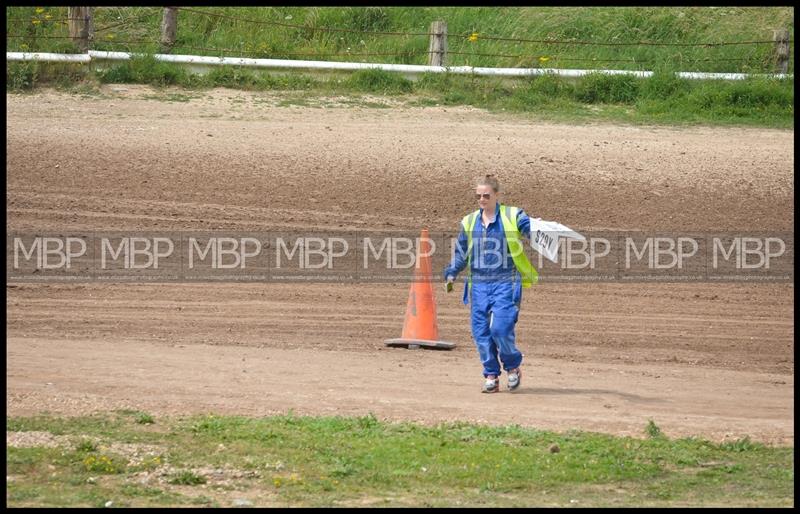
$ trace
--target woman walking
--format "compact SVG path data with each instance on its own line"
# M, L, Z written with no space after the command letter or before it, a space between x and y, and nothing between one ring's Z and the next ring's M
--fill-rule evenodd
M479 208L462 219L454 258L444 271L447 292L452 291L455 278L466 268L469 275L465 285L464 304L471 303L471 323L472 333L483 368L484 384L482 392L487 393L499 392L500 385L501 363L508 375L508 390L515 391L521 383L521 365L523 356L516 346L514 329L518 318L523 287L529 287L538 280L538 274L525 255L521 237L530 239L530 218L521 208L499 204L498 194L500 189L497 179L490 174L477 181L475 195Z

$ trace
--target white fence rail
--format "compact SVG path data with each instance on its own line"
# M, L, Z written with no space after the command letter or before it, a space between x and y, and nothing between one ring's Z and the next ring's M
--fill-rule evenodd
M539 68L489 68L465 66L446 67L440 66L343 62L246 58L159 54L154 54L155 59L159 61L195 65L225 65L277 69L295 69L341 71L353 71L367 69L378 69L412 75L426 73L450 73L485 76L516 77L528 77L549 74L574 78L596 73L611 75L628 74L643 78L652 77L653 71L613 70L590 70ZM71 62L78 63L89 63L93 61L120 61L129 60L136 55L128 52L113 52L89 50L87 54L69 54L14 52L7 52L7 61ZM688 79L744 80L749 77L793 78L793 74L762 74L687 72L678 72L677 76Z

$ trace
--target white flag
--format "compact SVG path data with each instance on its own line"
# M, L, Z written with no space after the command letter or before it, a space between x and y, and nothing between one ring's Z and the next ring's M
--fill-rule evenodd
M554 221L545 221L540 218L530 218L531 240L531 246L541 254L553 262L558 262L559 237L571 238L585 241L585 237L566 226Z

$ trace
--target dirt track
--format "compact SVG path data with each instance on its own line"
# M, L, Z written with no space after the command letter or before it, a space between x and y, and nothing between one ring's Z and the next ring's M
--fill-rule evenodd
M383 348L382 340L399 336L409 288L401 284L7 284L7 409L10 416L46 411L70 414L130 406L156 413L218 412L256 414L293 410L300 414L366 414L431 422L458 419L559 429L575 428L639 436L651 418L670 436L739 437L793 445L793 283L739 283L549 283L526 293L518 330L519 345L526 357L522 391L514 394L480 395L481 374L460 295L437 294L440 335L459 344L452 353ZM402 109L277 107L275 97L221 90L185 103L145 100L146 87L109 87L104 98L85 98L57 94L7 95L7 231L56 230L266 230L299 228L453 230L462 215L474 207L469 193L478 174L498 173L507 200L542 218L560 220L579 230L793 230L793 132L754 129L666 128L546 124L469 109Z

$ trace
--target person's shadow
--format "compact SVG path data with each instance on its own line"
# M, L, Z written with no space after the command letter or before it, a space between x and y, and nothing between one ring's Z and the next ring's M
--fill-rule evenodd
M512 394L547 395L557 396L562 395L583 395L587 396L596 395L614 395L619 397L624 400L635 403L661 403L669 401L661 398L657 398L645 397L638 395L611 390L601 389L574 389L568 388L564 389L550 388L525 388L522 386Z

